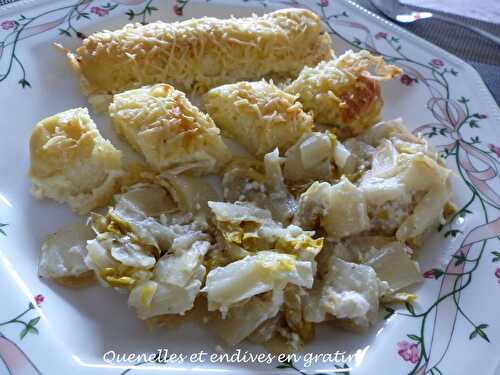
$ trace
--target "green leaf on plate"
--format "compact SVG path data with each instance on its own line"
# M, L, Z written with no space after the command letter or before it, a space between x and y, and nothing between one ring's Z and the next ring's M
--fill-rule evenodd
M0 223L0 233L4 235L5 236L7 236L6 232L1 228L3 228L9 225L6 223Z
M28 325L33 327L40 321L40 317L38 317L31 319L28 323Z
M58 31L59 29L59 34L61 35L65 35L69 37L71 37L71 33L68 31L64 29L59 28Z
M432 268L433 275L436 280L440 278L442 275L443 277L444 271L440 269L434 268L433 270Z
M412 340L418 342L422 341L420 340L422 339L418 336L413 334L408 334L407 337Z
M471 340L478 336L484 339L485 341L490 342L489 338L485 332L484 331L488 326L488 324L479 324L475 329L469 336L470 341Z
M132 20L135 16L136 15L134 11L131 9L129 9L125 14L127 15L129 20Z
M37 334L39 333L38 329L29 325L27 325L20 333L20 338L21 340L25 338L28 333Z
M405 306L408 311L411 315L415 315L415 311L414 308L410 303L406 302L405 301Z
M469 138L471 139L471 143L474 144L476 144L481 143L479 137L477 136Z
M460 252L459 254L451 256L456 260L454 265L457 266L464 263L467 259L463 252Z
M472 128L480 128L480 126L478 125L476 120L470 120L469 122L469 126Z
M464 233L460 230L454 229L448 231L444 233L445 238L449 237L451 235L452 237L456 237L459 233Z
M20 333L20 338L21 340L24 339L24 338L28 333L29 330L27 325Z
M19 80L18 83L23 87L21 88L31 87L31 85L27 80L23 78L24 79Z

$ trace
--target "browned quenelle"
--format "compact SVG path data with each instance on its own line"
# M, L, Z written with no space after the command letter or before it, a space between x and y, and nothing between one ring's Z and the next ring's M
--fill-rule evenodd
M264 77L296 77L304 66L314 66L320 61L330 59L332 54L330 37L322 28L319 17L310 11L302 9L284 9L258 17L220 19L207 17L172 23L157 22L146 25L130 24L118 30L98 32L85 39L75 53L68 53L69 60L73 68L80 73L82 90L86 95L95 96L112 94L147 84L170 83L180 90L187 91L205 92L212 87L243 80L255 80Z
M305 67L297 79L290 84L286 89L288 93L299 95L299 99L303 105L305 110L312 110L316 121L325 125L337 126L340 135L356 135L380 119L380 115L383 104L383 100L380 89L379 81L391 79L399 75L400 71L397 67L385 64L381 57L373 56L368 51L364 50L359 52L348 51L336 59L319 63L315 68ZM374 72L369 72L372 65Z

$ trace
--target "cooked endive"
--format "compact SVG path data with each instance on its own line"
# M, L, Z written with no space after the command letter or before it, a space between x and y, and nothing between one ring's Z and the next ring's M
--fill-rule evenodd
M290 192L284 178L282 170L282 165L284 158L280 157L278 149L264 155L264 161L248 159L242 159L236 160L227 166L222 180L224 192L224 198L230 202L250 202L261 208L266 208L270 210L274 219L284 224L289 223L296 209L297 203L295 198Z
M361 190L354 185L346 178L342 177L340 181L333 185L326 182L315 182L310 186L308 190L301 195L298 208L294 218L294 223L305 228L312 229L318 220L321 226L331 237L340 238L359 233L368 229L370 225L365 198Z
M208 309L213 310L219 309L224 315L230 306L251 297L265 292L283 289L289 283L309 288L312 287L314 277L312 262L297 260L296 256L270 251L259 251L256 255L248 256L223 267L217 267L208 273L205 287L203 291L207 293Z
M85 263L84 259L87 253L86 246L87 241L92 239L96 236L89 227L80 223L76 223L64 227L60 229L55 233L48 236L42 244L41 253L38 272L41 277L58 279L64 282L64 278L85 278L90 270Z
M218 182L216 176L194 176L169 169L159 172L144 168L129 171L121 192L104 214L91 213L88 226L76 225L61 230L47 239L42 248L39 274L67 285L78 285L92 275L103 285L128 294L128 303L140 319L164 321L192 311L195 305L204 306L210 326L231 346L248 339L279 350L300 350L314 335L314 324L329 321L355 331L362 331L376 322L380 303L414 302L416 295L405 290L422 279L418 263L413 258L415 244L437 223L443 220L450 198L450 172L425 141L407 131L400 120L379 123L356 137L341 141L330 131L307 132L282 154L277 147L258 158L235 158L225 166Z

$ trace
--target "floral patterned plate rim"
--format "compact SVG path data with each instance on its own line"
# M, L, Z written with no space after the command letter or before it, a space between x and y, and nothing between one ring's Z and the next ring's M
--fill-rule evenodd
M500 180L498 174L500 163L500 135L494 128L500 120L500 111L477 72L463 61L346 0L86 0L36 1L27 0L0 6L0 103L3 131L0 141L0 283L0 374L106 373L121 374L152 370L169 373L284 373L321 374L328 373L361 374L497 374L500 370L498 351L500 336ZM126 307L124 297L100 288L72 290L39 280L36 274L37 254L42 238L66 222L78 220L68 209L50 202L36 201L29 196L27 140L32 126L43 117L69 108L88 105L79 93L77 81L60 54L51 45L56 41L74 49L88 33L105 28L117 28L130 21L147 22L158 19L177 20L206 15L216 16L247 15L289 6L309 8L320 15L337 51L353 48L365 48L380 54L403 69L401 79L384 86L384 119L402 116L412 130L430 139L456 173L453 196L460 210L449 221L430 236L420 256L424 282L415 288L419 300L412 304L384 306L380 323L361 336L325 325L318 329L317 336L301 356L284 361L210 362L184 360L163 363L157 355L150 364L145 357L126 362L123 354L151 353L160 348L165 355L200 352L217 353L218 340L199 327L189 325L169 330L148 331ZM120 146L105 116L96 116L96 121L104 135ZM240 347L240 356L259 349L249 345Z

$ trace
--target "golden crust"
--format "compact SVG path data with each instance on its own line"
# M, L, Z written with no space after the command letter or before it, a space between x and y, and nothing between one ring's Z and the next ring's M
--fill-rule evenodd
M242 82L220 86L209 91L203 98L204 104L208 112L225 135L234 139L244 146L250 152L256 155L262 155L271 151L277 147L284 152L296 142L302 135L311 131L313 123L312 116L302 110L302 105L296 100L296 96L288 94L271 83L262 80L257 82Z
M258 17L219 19L207 17L172 23L156 22L147 25L129 24L118 30L97 32L85 39L75 53L67 52L68 62L81 77L81 87L84 94L92 96L108 95L149 84L168 82L181 90L202 93L213 87L242 80L252 80L267 76L295 77L305 65L312 66L332 56L330 36L323 29L318 16L306 9L284 9Z
M155 169L159 171L167 170L188 171L199 174L214 172L229 159L230 155L220 136L220 132L211 118L189 102L185 95L168 84L158 84L120 93L114 96L113 101L109 108L109 112L117 133L123 137L139 152L143 154L147 162Z
M356 135L379 120L380 114L383 104L383 100L380 89L379 81L393 78L399 75L400 71L397 67L385 64L382 58L371 55L368 51L355 52L349 51L338 58L327 62L322 62L313 68L304 68L297 79L287 86L286 91L292 94L299 95L299 99L303 104L305 109L313 111L317 122L327 125L337 126L341 136L349 136ZM372 65L376 73L372 74L369 70Z
M118 187L118 179L121 173L121 151L116 150L112 144L101 136L95 124L89 116L87 109L83 108L78 108L66 111L44 119L34 127L30 140L30 152L31 162L29 176L33 183L32 192L35 197L39 198L46 197L68 203L75 212L83 214L108 202Z

